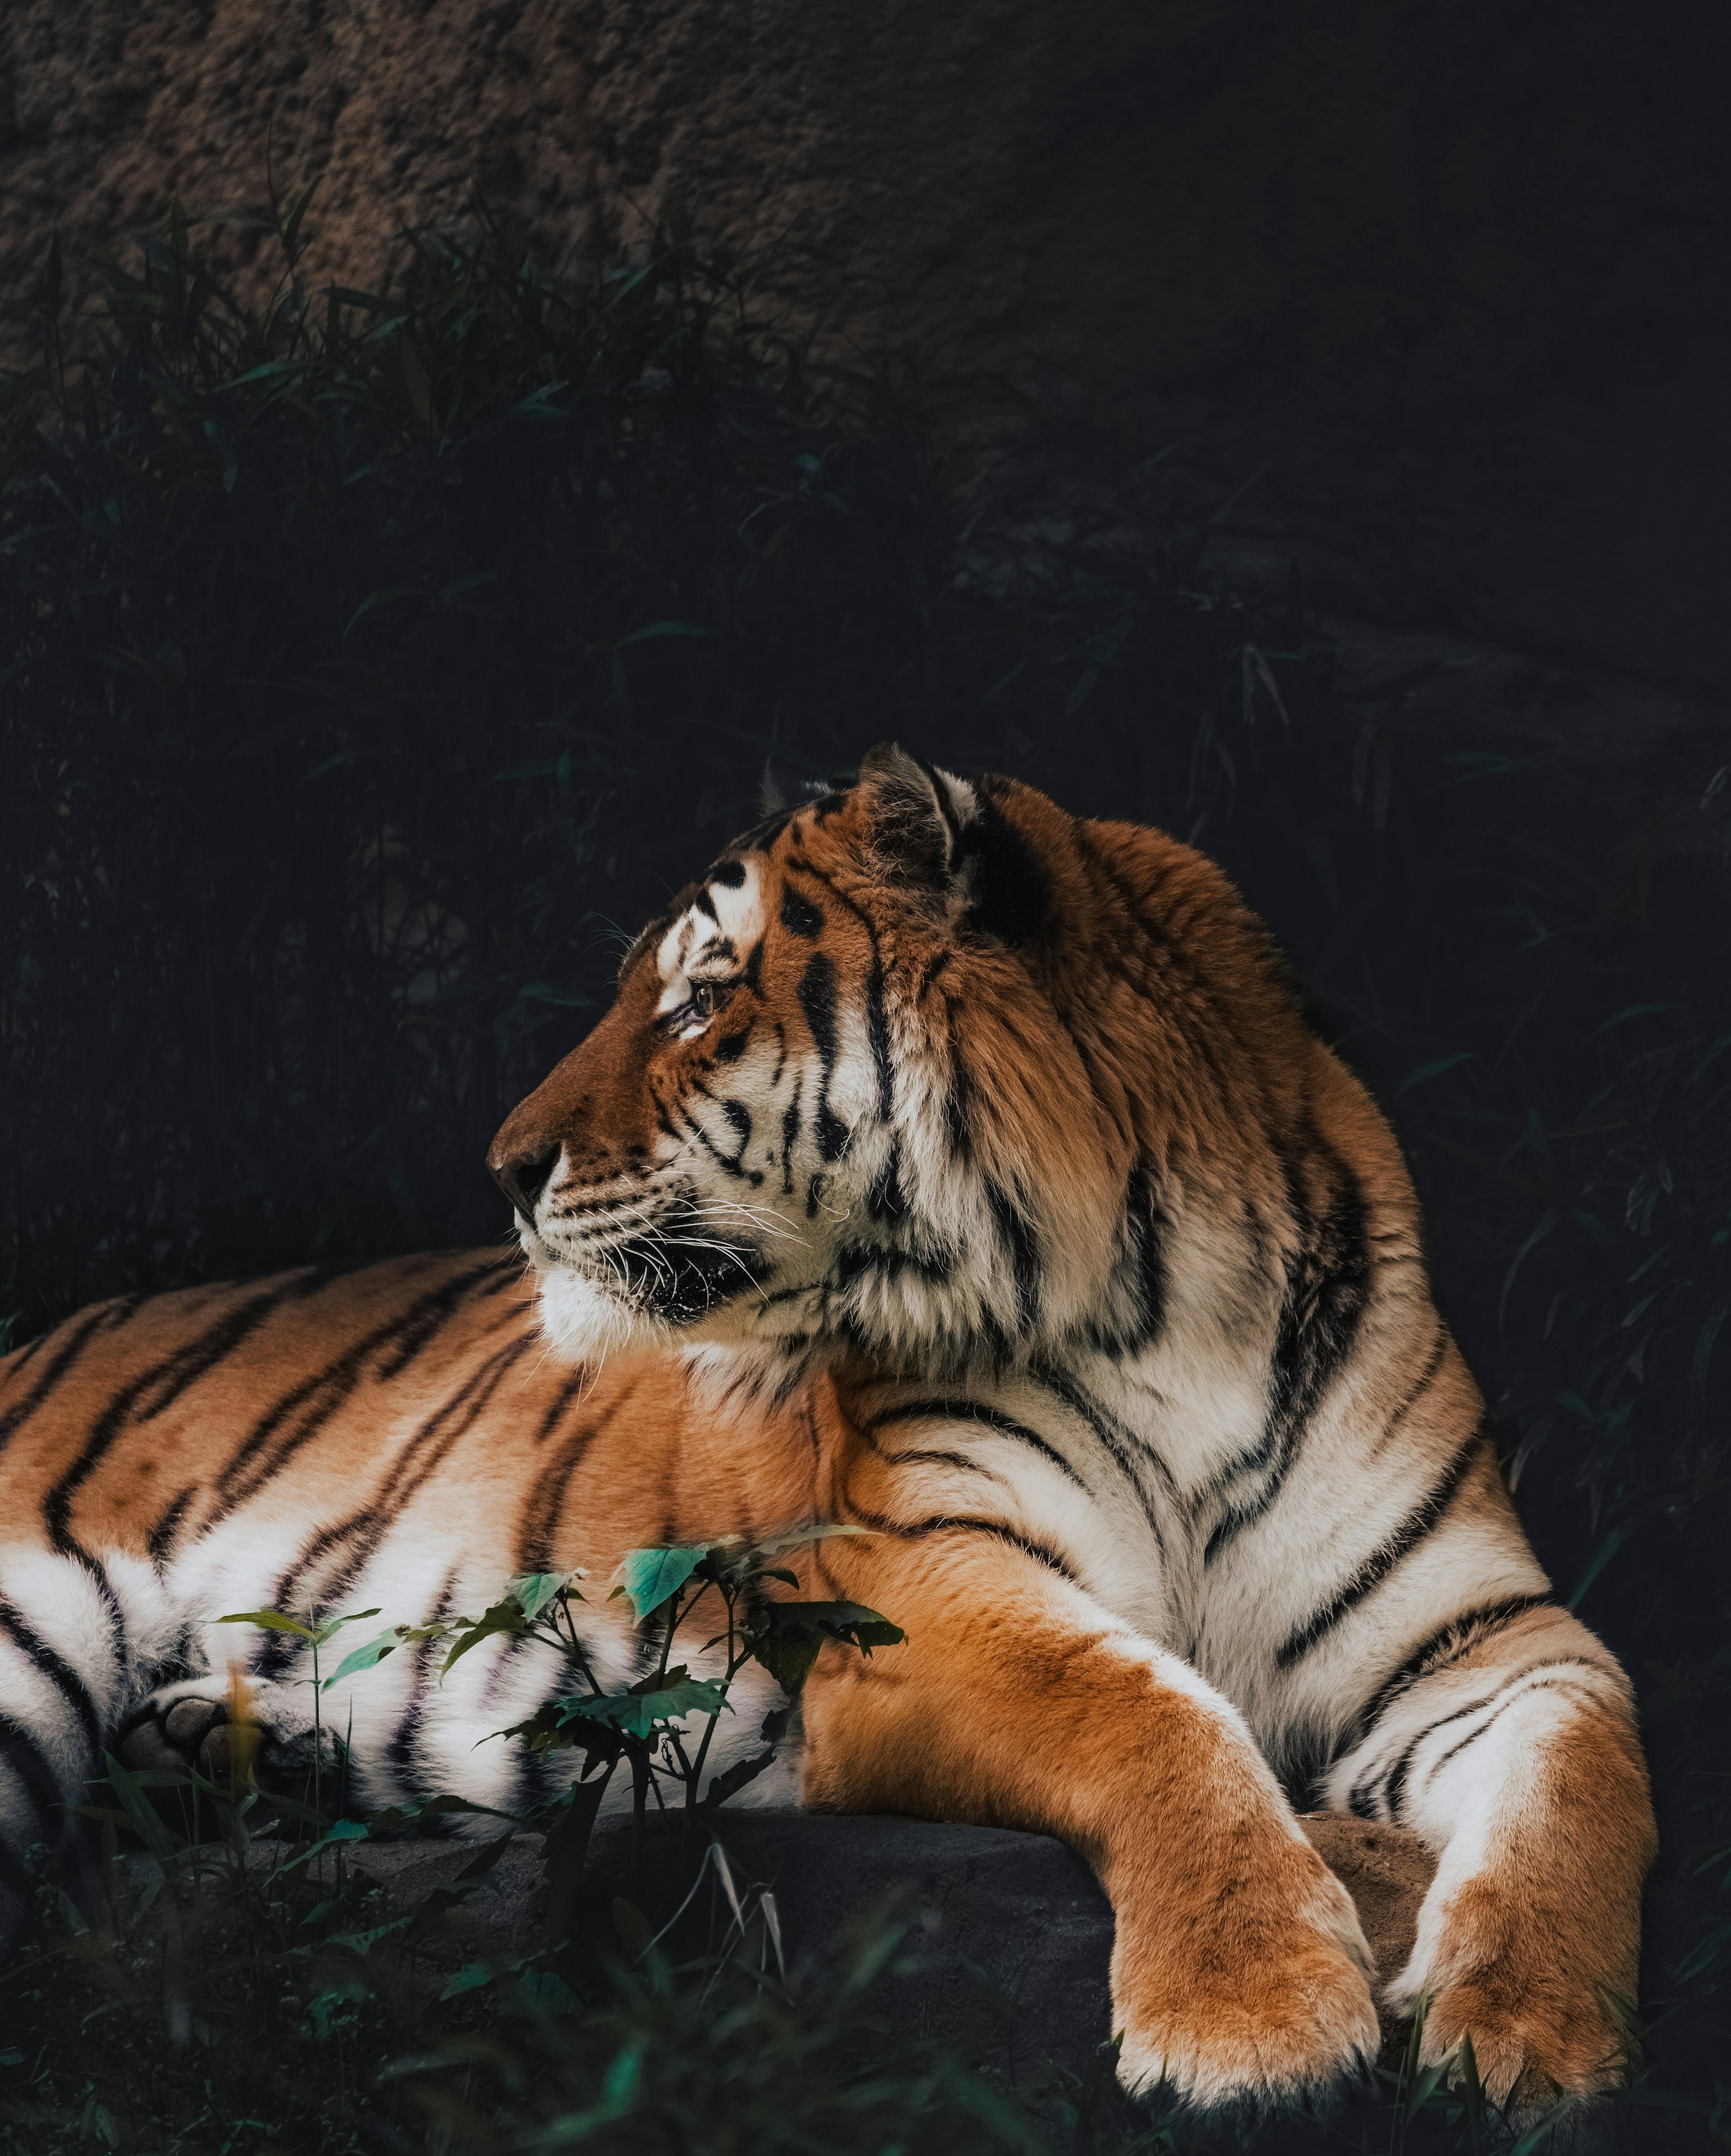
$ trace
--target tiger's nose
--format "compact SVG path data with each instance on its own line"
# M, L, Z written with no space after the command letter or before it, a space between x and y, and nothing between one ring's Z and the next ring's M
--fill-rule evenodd
M517 1212L526 1219L532 1219L536 1204L561 1157L562 1147L557 1144L549 1147L537 1147L489 1157L488 1166L493 1178Z

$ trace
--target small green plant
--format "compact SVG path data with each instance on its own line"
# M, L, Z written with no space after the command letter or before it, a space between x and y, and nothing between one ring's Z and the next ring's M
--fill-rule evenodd
M529 1719L497 1733L540 1753L568 1749L580 1755L578 1778L547 1830L562 1878L580 1868L590 1829L615 1773L623 1763L631 1777L634 1879L640 1867L643 1830L651 1798L665 1811L665 1787L676 1787L687 1830L770 1766L786 1728L789 1707L772 1712L763 1724L763 1749L701 1784L721 1716L734 1712L729 1693L742 1669L755 1661L780 1684L791 1706L825 1643L850 1644L863 1653L902 1641L902 1630L876 1611L848 1601L801 1601L768 1591L769 1584L797 1590L799 1578L783 1562L791 1553L823 1537L861 1532L829 1525L751 1543L737 1537L629 1552L609 1599L628 1599L655 1659L649 1673L628 1687L610 1690L601 1681L577 1625L583 1569L514 1576L481 1615L389 1626L347 1655L327 1678L318 1676L318 1651L342 1626L380 1613L375 1609L316 1623L275 1610L242 1613L220 1621L256 1622L303 1638L314 1656L315 1695L378 1663L404 1643L436 1642L445 1646L439 1680L484 1640L506 1636L551 1649L568 1678ZM720 1666L706 1677L671 1661L676 1638L701 1609L720 1626L698 1651L722 1650Z

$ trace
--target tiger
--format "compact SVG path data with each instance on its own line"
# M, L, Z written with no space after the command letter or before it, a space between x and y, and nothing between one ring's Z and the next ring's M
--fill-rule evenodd
M738 1799L982 1824L1059 1836L1092 1866L1114 1912L1109 1988L1121 2081L1211 2110L1320 2101L1351 2083L1379 2049L1377 1976L1351 1900L1297 1824L1303 1802L1410 1829L1436 1859L1410 1953L1381 2003L1421 2020L1422 2058L1460 2071L1467 2041L1485 2091L1517 2121L1595 2101L1625 2072L1653 1815L1629 1681L1611 1654L1557 1599L1516 1517L1481 1394L1432 1299L1419 1204L1389 1122L1312 1024L1274 938L1213 861L1155 828L1071 816L1025 782L955 776L889 742L866 754L852 783L783 806L734 842L631 943L605 1015L506 1120L486 1158L513 1217L502 1245L100 1302L0 1363L0 1892L14 1919L105 1747L147 1761L220 1738L237 1674L260 1741L293 1752L310 1712L297 1649L280 1631L217 1624L239 1610L382 1611L413 1626L485 1605L507 1575L579 1568L604 1582L629 1549L843 1527L796 1560L800 1585L885 1613L906 1638L870 1656L825 1648L780 1763ZM453 1793L517 1816L557 1796L572 1756L478 1741L534 1712L553 1676L516 1641L479 1646L443 1680L425 1640L339 1684L324 1720L344 1731L352 1810ZM632 1682L647 1650L625 1605L596 1591L575 1608L600 1680ZM778 1689L751 1672L713 1755L718 1772L744 1755Z

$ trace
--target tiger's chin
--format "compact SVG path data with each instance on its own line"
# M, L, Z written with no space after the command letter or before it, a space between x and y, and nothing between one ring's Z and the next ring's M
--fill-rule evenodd
M664 1319L634 1303L595 1278L565 1266L542 1265L537 1267L540 1322L544 1335L555 1352L573 1361L593 1363L669 1347L675 1342L675 1329Z
M573 1268L549 1261L543 1254L535 1260L542 1332L555 1354L591 1366L650 1353L680 1353L699 1392L715 1407L744 1393L760 1399L783 1398L821 1358L824 1343L815 1331L785 1331L765 1322L762 1299L754 1291L715 1301L695 1317L686 1308L673 1315L621 1294L614 1285Z

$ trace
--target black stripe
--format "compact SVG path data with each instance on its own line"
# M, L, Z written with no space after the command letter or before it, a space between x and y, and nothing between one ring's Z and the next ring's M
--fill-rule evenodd
M1239 1533L1271 1511L1295 1461L1311 1418L1351 1353L1368 1298L1367 1209L1355 1174L1307 1120L1302 1137L1300 1163L1279 1153L1290 1215L1299 1229L1300 1249L1287 1270L1271 1370L1272 1398L1261 1441L1226 1471L1231 1475L1261 1473L1265 1477L1253 1496L1228 1507L1205 1545L1204 1565L1213 1564ZM1330 1176L1328 1203L1320 1219L1312 1213L1300 1184L1298 1165L1318 1160Z
M881 1120L887 1122L893 1113L895 1071L889 1041L881 950L876 925L857 904L841 890L830 875L806 862L788 860L784 865L808 875L825 887L841 906L855 918L866 937L871 956L864 988L868 1038L878 1085L878 1109Z
M963 1165L973 1165L973 1082L959 1034L958 1004L946 1002L946 1044L949 1077L943 1103L943 1116L952 1154Z
M17 1378L51 1341L53 1332L39 1332L28 1342L0 1357L0 1367L9 1362L11 1365L8 1378Z
M636 1389L636 1380L629 1381L599 1419L582 1427L566 1439L538 1474L524 1504L517 1535L518 1565L521 1571L547 1571L556 1568L559 1557L553 1541L569 1483L593 1444L627 1404Z
M947 848L944 873L948 875L954 865L962 841L962 828L948 789L934 766L922 758L913 757L912 760L925 777L933 794L933 803L945 827L947 834Z
M1004 1483L1004 1478L989 1468L958 1452L940 1449L912 1447L894 1452L888 1452L875 1446L880 1456L891 1465L898 1466L917 1463L945 1465L983 1476L988 1479Z
M84 1679L33 1628L10 1601L0 1596L0 1630L8 1634L18 1648L61 1694L83 1727L93 1763L101 1754L103 1738L101 1719L95 1699Z
M876 1530L903 1540L915 1540L943 1532L979 1533L997 1539L1041 1563L1075 1584L1077 1577L1063 1558L1048 1546L1035 1541L1004 1523L967 1517L938 1516L915 1523L902 1523L866 1509L850 1500L847 1511L855 1518Z
M537 1447L545 1442L562 1419L573 1398L591 1381L594 1373L588 1365L580 1365L567 1377L545 1414L533 1440Z
M1013 1194L988 1177L984 1191L1014 1286L1016 1321L1022 1327L1031 1330L1037 1323L1044 1270L1036 1231Z
M1482 1722L1433 1762L1425 1772L1425 1783L1428 1788L1442 1768L1489 1730L1505 1712L1539 1691L1566 1692L1575 1688L1569 1680L1553 1678L1527 1686L1495 1708Z
M1369 1457L1374 1460L1384 1453L1411 1410L1429 1389L1439 1373L1450 1336L1446 1327L1438 1320L1436 1340L1420 1376L1400 1402Z
M1086 1491L1086 1481L1062 1453L1035 1431L989 1405L964 1399L929 1399L901 1404L872 1417L866 1429L873 1432L894 1422L929 1418L977 1423L1027 1445L1053 1465L1076 1486Z
M1163 1562L1168 1550L1160 1519L1136 1463L1142 1460L1153 1468L1174 1507L1182 1509L1176 1485L1165 1462L1098 1402L1094 1400L1067 1373L1045 1365L1034 1365L1030 1373L1088 1424L1135 1493Z
M416 1753L421 1730L432 1660L436 1643L429 1639L415 1642L410 1653L410 1687L405 1706L383 1749L385 1758L394 1775L400 1792L413 1800L430 1794L417 1768ZM455 1566L448 1573L429 1619L440 1622L449 1615L456 1575Z
M1465 1611L1441 1625L1408 1654L1380 1682L1354 1718L1352 1732L1340 1748L1342 1753L1355 1749L1367 1738L1391 1704L1423 1679L1458 1661L1464 1655L1529 1609L1553 1606L1549 1591L1509 1597Z
M136 1314L139 1298L133 1296L98 1306L79 1319L69 1322L63 1343L28 1392L0 1418L0 1450L4 1446L80 1360L85 1348L98 1333L117 1328Z
M146 1552L159 1571L167 1563L187 1511L197 1494L197 1485L192 1485L180 1491L151 1529L146 1537Z
M1379 1784L1389 1818L1397 1819L1410 1767L1420 1748L1434 1732L1492 1705L1506 1691L1539 1669L1569 1666L1574 1658L1551 1657L1538 1661L1507 1673L1489 1692L1435 1719L1409 1737L1394 1759L1384 1768L1372 1770L1353 1789L1348 1807L1361 1816L1374 1816L1364 1810L1359 1800L1362 1791L1368 1798Z
M848 1127L830 1108L828 1097L838 1058L840 1045L836 1016L836 975L833 964L826 954L819 951L808 962L797 988L798 999L819 1056L819 1071L814 1122L819 1157L826 1163L835 1161L845 1151L849 1137Z
M780 925L792 934L807 940L816 940L823 932L825 918L821 908L814 904L788 886L784 887L779 911Z
M380 1357L374 1375L381 1383L395 1378L455 1315L471 1289L485 1294L510 1282L501 1269L510 1262L491 1256L447 1279L373 1328L335 1359L282 1394L251 1428L214 1481L218 1500L206 1526L213 1526L263 1486L310 1440L359 1384L370 1358ZM282 1438L271 1444L291 1418L295 1418Z
M59 1781L35 1732L9 1714L0 1713L0 1758L14 1770L36 1810L44 1838L57 1845L66 1831L64 1816L57 1830L54 1825L54 1814L64 1811L64 1798Z
M901 1141L899 1132L893 1139L886 1162L874 1177L865 1194L867 1215L877 1225L897 1226L906 1219L909 1209L901 1182Z
M321 1282L310 1271L290 1275L237 1305L230 1305L213 1324L115 1393L93 1424L82 1450L50 1490L44 1503L44 1517L54 1547L62 1553L90 1558L69 1531L72 1500L134 1416L146 1421L162 1413L254 1332L270 1313L289 1299L311 1293ZM106 1584L98 1568L94 1575Z
M89 1576L108 1614L116 1662L121 1672L130 1671L131 1663L126 1623L120 1601L104 1566L93 1554L74 1543L69 1553Z
M781 1126L783 1148L783 1190L784 1194L793 1194L792 1168L794 1148L799 1138L801 1125L801 1103L803 1091L803 1076L796 1076L792 1098L783 1114Z
M1395 1532L1364 1562L1340 1592L1289 1635L1275 1654L1276 1667L1285 1671L1308 1653L1380 1585L1410 1552L1436 1527L1450 1507L1488 1435L1482 1419L1448 1464L1441 1476Z
M538 1336L526 1333L515 1338L475 1368L458 1391L429 1414L398 1453L374 1498L344 1521L316 1533L276 1584L271 1602L277 1609L291 1609L301 1583L321 1558L346 1552L342 1563L322 1584L322 1597L327 1605L344 1594L383 1541L393 1523L455 1446L475 1427L515 1363L538 1344ZM259 1677L277 1677L288 1666L296 1648L292 1635L272 1632L254 1653L250 1666Z

